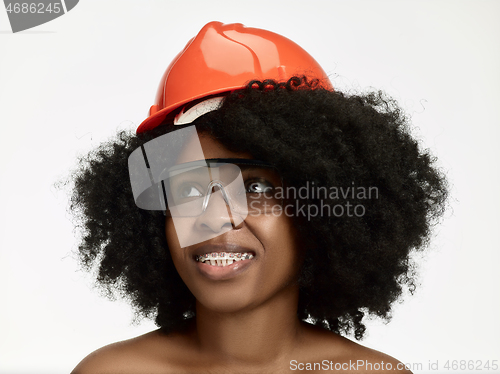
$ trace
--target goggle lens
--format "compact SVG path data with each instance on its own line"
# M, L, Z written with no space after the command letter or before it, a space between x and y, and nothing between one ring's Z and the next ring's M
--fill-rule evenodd
M206 210L213 193L219 193L232 212L242 215L251 215L268 213L275 209L280 209L282 204L279 192L282 185L281 178L275 168L256 163L252 160L242 160L237 164L221 162L217 160L204 160L177 165L168 171L168 177L162 181L166 195L168 212L171 216L186 217L199 216Z

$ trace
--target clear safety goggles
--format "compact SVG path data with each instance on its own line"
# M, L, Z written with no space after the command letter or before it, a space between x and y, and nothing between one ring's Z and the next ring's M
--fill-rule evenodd
M220 159L205 159L195 125L179 129L149 141L132 153L128 159L130 179L135 202L138 207L147 210L161 210L173 218L177 233L182 247L209 239L227 231L227 227L220 233L196 233L194 221L189 219L209 215L211 209L221 208L234 227L250 216L255 216L272 212L282 208L282 180L276 168L269 164L258 160L229 158Z
M208 159L190 162L177 165L168 170L161 182L161 188L167 201L167 213L174 217L192 217L201 215L207 210L212 194L219 192L224 202L231 211L242 216L253 214L269 213L274 209L280 209L282 202L278 195L281 179L276 169L269 164L254 160L242 159Z

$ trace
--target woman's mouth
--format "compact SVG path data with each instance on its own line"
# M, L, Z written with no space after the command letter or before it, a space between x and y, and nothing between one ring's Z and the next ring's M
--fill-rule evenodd
M226 252L222 251L220 252L210 252L200 255L196 255L193 257L197 266L199 272L206 277L212 280L226 280L235 277L249 268L255 259L255 252L248 251L236 252Z

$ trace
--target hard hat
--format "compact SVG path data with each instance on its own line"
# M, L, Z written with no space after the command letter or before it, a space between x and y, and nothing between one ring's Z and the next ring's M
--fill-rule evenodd
M174 59L167 68L159 84L155 104L151 106L148 118L141 123L137 130L137 134L153 129L182 106L190 102L212 95L221 94L244 88L249 81L256 79L260 80L271 79L284 82L295 75L302 75L319 80L319 85L327 89L333 89L328 77L319 64L303 49L292 41L278 34L265 30L246 27L240 23L232 24L223 24L219 22L210 22L203 27L196 37L190 40L185 47Z

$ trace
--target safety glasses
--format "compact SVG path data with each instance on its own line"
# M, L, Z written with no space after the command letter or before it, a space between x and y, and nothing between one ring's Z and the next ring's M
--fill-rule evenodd
M188 126L154 139L134 151L129 158L129 173L135 201L138 207L149 210L161 210L173 217L196 217L207 211L212 200L217 200L227 205L231 212L238 214L243 219L249 215L265 214L282 208L282 200L280 196L282 189L282 181L277 169L268 163L256 160L231 158L205 159L201 147L195 126ZM176 163L182 153L199 160L182 163Z
M174 217L191 217L198 216L206 211L212 198L219 194L223 201L231 211L242 216L263 214L271 212L282 207L282 201L279 194L282 187L281 177L275 168L270 164L255 160L243 159L229 159L209 159L185 163L170 168L162 178L162 191L166 197L168 214Z

